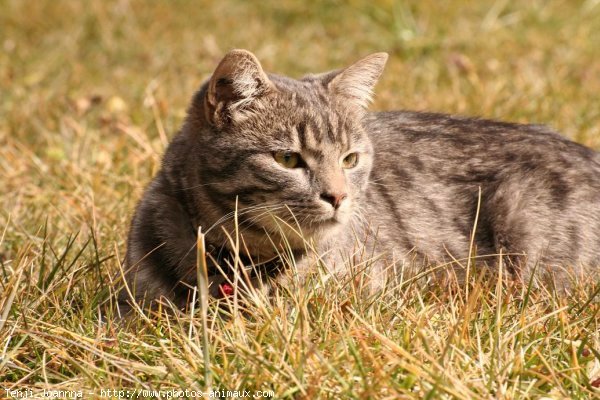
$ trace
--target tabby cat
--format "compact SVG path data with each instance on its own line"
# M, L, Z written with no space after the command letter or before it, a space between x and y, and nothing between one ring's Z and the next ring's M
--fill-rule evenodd
M281 253L295 259L295 272L301 275L314 270L317 259L337 274L343 272L351 260L368 253L376 259L367 278L375 290L389 278L389 270L396 274L451 260L464 260L475 251L484 266L493 270L500 262L518 279L527 279L534 270L546 271L566 281L569 271L597 275L600 264L600 155L543 127L410 111L367 112L373 89L385 66L387 53L375 53L344 69L318 75L309 75L299 80L265 73L255 56L246 50L233 50L226 54L212 75L193 98L185 123L166 151L162 167L145 192L132 220L125 263L129 290L121 300L152 301L163 296L183 306L190 298L190 289L196 285L196 239L199 226L205 233L213 295L218 295L219 267L231 275L236 227L241 237L240 260L246 265L262 266L264 276L279 276ZM456 270L460 276L464 263L457 262Z

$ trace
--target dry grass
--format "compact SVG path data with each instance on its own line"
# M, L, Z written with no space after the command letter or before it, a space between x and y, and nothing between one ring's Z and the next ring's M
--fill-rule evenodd
M352 282L323 281L317 272L312 285L282 290L272 299L251 298L248 302L224 308L212 301L208 310L208 360L203 356L201 314L142 316L127 326L99 322L100 304L106 300L123 254L129 216L144 187L159 166L161 153L181 122L191 95L227 49L238 47L254 50L267 69L295 76L339 67L375 50L392 54L374 108L423 109L550 124L580 142L600 150L600 5L598 1L465 2L428 0L410 3L385 1L319 2L246 2L36 1L0 0L0 208L0 397L10 397L3 389L33 390L34 394L46 389L82 389L85 397L99 397L103 388L206 389L209 375L214 388L234 390L274 390L276 398L423 398L593 398L593 381L600 377L600 324L597 277L582 283L570 297L559 297L550 290L518 288L472 278L468 290L409 283L369 299Z

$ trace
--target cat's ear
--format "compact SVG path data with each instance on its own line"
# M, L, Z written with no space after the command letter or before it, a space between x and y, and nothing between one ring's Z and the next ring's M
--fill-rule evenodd
M327 83L329 90L335 95L346 98L362 108L366 108L372 100L374 88L379 78L383 71L388 58L388 54L384 52L372 54L360 60L335 74Z
M251 52L240 49L235 49L227 53L216 68L209 82L204 106L207 119L212 125L222 125L230 121L242 118L252 107L252 103L262 96L270 91L275 90L274 86L262 68L259 61Z

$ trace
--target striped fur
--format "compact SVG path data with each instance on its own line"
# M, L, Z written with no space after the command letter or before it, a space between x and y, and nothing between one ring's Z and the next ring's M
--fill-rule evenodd
M265 73L254 55L241 49L226 54L211 78L194 97L186 121L165 154L161 170L146 191L132 220L126 259L128 283L138 301L165 296L184 305L195 283L195 234L201 225L212 253L221 262L232 250L227 235L235 231L233 215L237 209L238 224L249 253L242 255L259 263L271 260L279 252L291 249L301 271L313 268L313 251L307 252L307 244L312 244L334 270L344 269L344 261L364 249L380 256L371 278L375 287L385 280L383 269L392 265L395 271L467 257L478 201L481 205L475 243L479 255L504 253L506 263L517 276L528 276L539 262L544 271L558 272L563 267L588 266L579 270L597 274L600 263L600 156L591 150L567 140L543 127L411 112L366 113L366 109L388 56L383 53L373 54L342 70L296 80ZM275 162L274 153L288 151L302 155L300 168L287 168ZM358 153L358 164L352 168L342 168L345 155ZM334 207L331 193L339 195ZM486 264L494 267L496 256Z

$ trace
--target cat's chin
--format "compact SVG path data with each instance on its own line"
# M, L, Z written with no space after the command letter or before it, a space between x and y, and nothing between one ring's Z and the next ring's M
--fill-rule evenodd
M322 220L317 223L316 226L321 229L333 228L342 224L342 221L339 220L334 217L331 218Z
M320 221L302 228L302 232L304 236L303 240L312 239L318 241L336 234L334 233L339 230L343 225L339 222L333 219Z
M334 214L323 218L323 219L316 221L311 224L310 229L317 231L324 231L338 228L345 224L347 220L344 215L337 213Z

